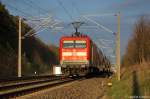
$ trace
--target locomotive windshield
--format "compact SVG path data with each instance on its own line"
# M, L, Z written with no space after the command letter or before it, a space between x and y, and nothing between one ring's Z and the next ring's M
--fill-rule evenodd
M74 41L63 41L63 48L74 48Z
M75 48L86 48L86 41L82 40L83 41L79 40L76 40L75 43Z
M76 40L72 41L63 41L63 48L86 48L86 41L84 40Z

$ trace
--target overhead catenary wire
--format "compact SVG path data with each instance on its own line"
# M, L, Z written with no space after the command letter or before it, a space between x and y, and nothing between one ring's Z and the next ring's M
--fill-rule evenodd
M57 20L52 19L51 16L42 20L41 21L39 24L34 27L33 28L33 29L28 32L23 36L26 37L27 37L35 35L35 33L33 33L35 29L36 33L36 34L46 29L47 28L53 29L52 30L57 28L56 24L57 25L61 23L61 22ZM59 27L59 29L62 28L64 27Z
M45 20L41 23L36 26L31 30L24 35L24 37L26 37L34 33L31 33L35 30L39 30L40 29L44 26L48 24L51 20L49 19L50 20L47 19Z
M31 16L29 17L34 16L21 10L7 3L6 6L11 8L18 12L19 12L28 17Z
M27 2L34 5L35 6L44 12L48 13L50 12L45 9L41 7L34 2L30 0L24 0Z
M63 8L65 12L72 21L73 19L73 18L66 8L65 7L61 1L62 0L57 0L58 4Z
M93 14L89 15L82 15L82 17L88 21L93 23L97 25L99 27L110 33L114 34L114 32L108 28L102 25L98 22L92 19L91 18L91 17L104 16L116 16L116 14L111 14L113 13L109 14L99 14L91 15ZM112 46L116 45L112 43L116 43L115 42L108 40L102 40L99 42L97 42L101 44L98 44L99 46L102 50L102 52L106 53L108 53L112 54L110 53L115 54L113 53L114 51L109 48L111 48L110 45L114 45ZM105 48L110 49L106 51L105 49L107 49ZM107 46L106 47L106 45L107 45ZM103 49L104 49L104 50L103 51Z
M72 7L75 9L76 13L80 15L80 12L75 2L73 2L70 0Z
M50 16L46 18L42 18L38 19L36 17L36 20L40 20L42 22L39 22L39 23L35 25L36 26L32 28L34 29L32 29L23 36L24 37L22 38L32 36L36 34L34 33L35 31L37 35L37 31L38 32L45 29L46 26L46 28L50 27L51 29L55 27L55 26L59 23L61 22L56 21L51 18L51 16ZM10 7L10 8L15 10L16 12L20 12L24 14L26 17L27 15L25 22L31 21L34 20L35 21L33 17L32 18L28 16L32 16L32 15L25 12L13 6L7 2L5 2L6 4L6 6ZM24 19L23 17L22 20Z
M42 25L40 26L41 25L37 26L39 25L36 26L24 35L22 38L28 37L32 35L32 36L36 34L34 33L32 33L36 30L40 30L42 27ZM6 6L7 6L13 9L18 12L20 12L26 16L29 17L30 16L31 18L32 15L25 12L11 5L7 2ZM50 22L48 21L47 21L45 22ZM24 19L23 17L22 19ZM6 2L5 1L5 3L6 3Z
M101 14L89 14L83 15L89 17L93 17L102 16L100 17L104 16L106 17L107 16L116 16L116 14L112 13L105 13Z
M113 34L114 32L102 25L93 20L92 20L89 18L85 16L83 16L86 20L91 21L91 22L96 24L96 25L100 27L106 31Z
M24 3L28 6L30 6L28 8L32 9L30 8L37 10L37 11L40 10L40 13L45 14L49 14L49 11L46 10L35 4L33 1L29 0L20 0L22 1L18 0L19 1L21 1L18 3ZM12 10L19 12L28 17L28 16L32 17L31 16L33 17L33 15L26 12L25 13L26 10L23 11L22 9L19 9L13 5L11 5L11 2L9 2L2 0L3 3L5 3L5 5L11 8L12 8Z
M37 7L32 3L31 3L27 0L21 0L20 3L24 3L28 6L30 7L27 7L31 10L36 10L38 13L38 10L41 10ZM43 11L40 13L45 14Z

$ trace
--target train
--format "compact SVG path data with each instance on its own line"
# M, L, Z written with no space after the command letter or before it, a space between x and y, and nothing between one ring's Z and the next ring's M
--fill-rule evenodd
M63 36L60 38L59 53L60 67L61 65L62 74L67 75L79 75L91 73L108 72L110 72L110 62L109 60L96 45L88 35L80 34L79 35Z

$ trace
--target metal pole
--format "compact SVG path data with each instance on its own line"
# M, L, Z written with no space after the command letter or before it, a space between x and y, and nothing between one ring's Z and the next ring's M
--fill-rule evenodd
M18 35L19 33L18 38L18 77L21 77L21 38L22 40L21 35L21 17L19 17L19 30Z
M120 11L117 15L118 19L118 26L117 39L116 44L117 42L116 49L116 57L117 71L117 77L119 82L120 80Z

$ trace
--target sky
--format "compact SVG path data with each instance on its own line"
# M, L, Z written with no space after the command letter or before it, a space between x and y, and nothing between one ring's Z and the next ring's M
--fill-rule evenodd
M150 15L150 8L149 3L150 5L150 0L0 0L2 3L6 5L6 7L11 14L21 16L22 18L31 19L35 19L34 18L38 19L43 18L50 16L55 20L59 22L64 28L61 30L54 31L52 28L44 28L44 30L40 32L38 31L36 36L38 37L47 44L54 44L58 45L59 43L59 38L63 35L71 35L74 31L73 26L72 28L71 23L77 20L83 21L85 24L78 30L82 33L89 35L102 51L113 61L115 60L115 35L99 27L94 23L84 18L83 17L83 16L92 15L98 15L96 16L88 16L89 19L95 21L99 24L103 25L104 26L113 32L117 33L117 17L113 15L119 12L120 12L121 18L121 56L123 56L127 46L128 40L132 38L132 34L134 30L134 26L138 19L143 15ZM92 28L88 28L85 26L95 26Z

